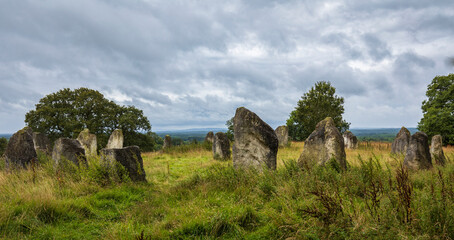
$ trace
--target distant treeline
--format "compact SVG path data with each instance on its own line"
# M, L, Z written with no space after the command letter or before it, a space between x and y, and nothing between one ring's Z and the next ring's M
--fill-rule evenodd
M381 128L379 129L351 129L351 132L356 135L359 141L375 141L388 142L392 142L396 136L400 129L401 128ZM408 129L411 133L412 134L418 131L416 128L408 128Z

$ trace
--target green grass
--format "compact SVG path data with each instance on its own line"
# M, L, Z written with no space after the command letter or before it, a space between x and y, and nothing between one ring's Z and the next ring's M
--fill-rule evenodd
M35 169L9 173L4 170L0 171L0 238L11 239L247 239L454 239L454 152L452 148L444 150L450 160L447 166L426 171L410 172L407 181L399 166L403 156L389 156L389 145L376 143L346 152L350 167L348 171L340 172L335 164L303 170L297 166L296 161L302 149L302 143L293 143L290 147L279 149L277 170L259 172L249 169L234 169L230 161L214 161L208 146L196 145L172 148L164 152L146 153L142 154L148 183L134 183L106 171L95 159L91 159L89 168L80 170L66 169L56 174L48 157L40 156L41 166ZM410 198L405 198L405 185L411 190Z

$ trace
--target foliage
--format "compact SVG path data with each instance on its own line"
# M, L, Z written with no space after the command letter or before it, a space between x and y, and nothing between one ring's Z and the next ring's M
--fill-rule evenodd
M426 133L430 137L438 134L442 135L444 144L454 145L454 74L450 74L447 76L436 76L428 86L426 94L427 99L422 102L423 117L418 124L418 129Z
M344 99L335 95L335 89L330 82L320 81L315 84L308 92L304 94L298 102L295 110L290 113L290 117L287 121L287 125L289 129L289 136L294 140L300 141L306 139L316 127L316 124L327 117L331 117L340 131L343 132L349 129L350 123L346 122L342 117L344 110L343 103L344 105Z
M226 120L226 125L228 128L227 132L226 133L227 138L231 141L234 141L234 128L233 121L234 117L232 117L232 118L227 121Z
M155 143L145 134L140 131L151 131L151 126L146 116L144 116L142 111L132 106L120 106L107 99L98 91L86 88L80 88L73 90L66 88L54 93L50 94L41 99L34 110L29 111L26 115L25 121L33 130L47 134L49 138L53 141L60 137L64 137L75 138L84 128L88 128L90 132L97 135L98 145L99 149L105 146L112 131L116 129L122 129L125 139L125 145L137 144L141 147L152 145Z
M6 138L2 137L0 139L0 155L1 157L6 149L8 141Z

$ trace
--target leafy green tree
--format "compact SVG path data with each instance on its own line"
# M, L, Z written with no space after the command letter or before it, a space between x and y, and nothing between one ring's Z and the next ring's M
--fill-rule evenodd
M349 129L350 123L346 122L342 117L344 110L343 103L344 105L344 99L335 95L335 89L330 82L320 81L315 84L308 92L304 94L298 102L295 110L290 113L290 117L287 121L287 125L289 129L289 136L294 140L300 141L306 139L312 132L315 128L317 123L327 117L332 117L338 129L343 132Z
M104 147L112 131L116 129L122 129L125 139L125 145L137 145L141 148L155 143L142 132L148 132L152 129L147 117L144 116L142 111L132 106L120 106L107 99L98 91L86 88L80 88L73 90L66 88L54 93L52 93L42 98L36 106L36 109L29 111L26 115L25 121L33 130L47 134L52 141L60 137L64 137L75 138L84 128L88 128L90 132L97 135L98 143L98 148Z
M426 133L430 137L439 134L443 136L443 143L453 145L454 143L454 74L450 74L447 76L436 76L428 86L426 94L428 99L423 101L422 104L423 117L418 124L418 129Z
M231 141L235 140L234 139L234 133L233 118L234 118L233 116L230 120L226 121L226 125L228 128L227 132L226 133L227 138Z
M8 141L6 138L2 137L0 139L0 157L1 157L6 149Z

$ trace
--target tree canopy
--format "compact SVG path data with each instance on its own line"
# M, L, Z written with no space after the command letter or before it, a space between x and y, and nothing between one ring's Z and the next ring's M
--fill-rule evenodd
M422 102L423 117L418 124L418 129L426 133L430 137L439 134L443 136L443 143L453 145L454 143L454 74L450 74L447 76L436 76L428 86L426 94L427 99Z
M47 134L52 141L60 137L64 137L75 138L84 128L88 128L90 132L96 134L98 139L98 145L100 148L105 146L109 136L114 129L122 129L125 139L125 145L138 145L142 148L147 143L153 145L151 136L140 132L150 132L151 126L146 116L143 115L143 111L131 106L121 106L107 99L98 91L86 88L80 88L73 90L66 88L54 93L52 93L42 98L36 106L36 109L30 111L26 114L25 121L33 130Z
M298 102L295 110L290 113L290 117L287 121L287 125L289 129L289 136L294 140L300 141L306 139L312 132L315 128L317 123L327 117L331 117L334 121L338 129L343 132L349 129L350 123L346 122L342 117L344 110L343 103L344 105L344 99L335 95L335 89L330 82L321 81L316 83L308 92L304 94Z

